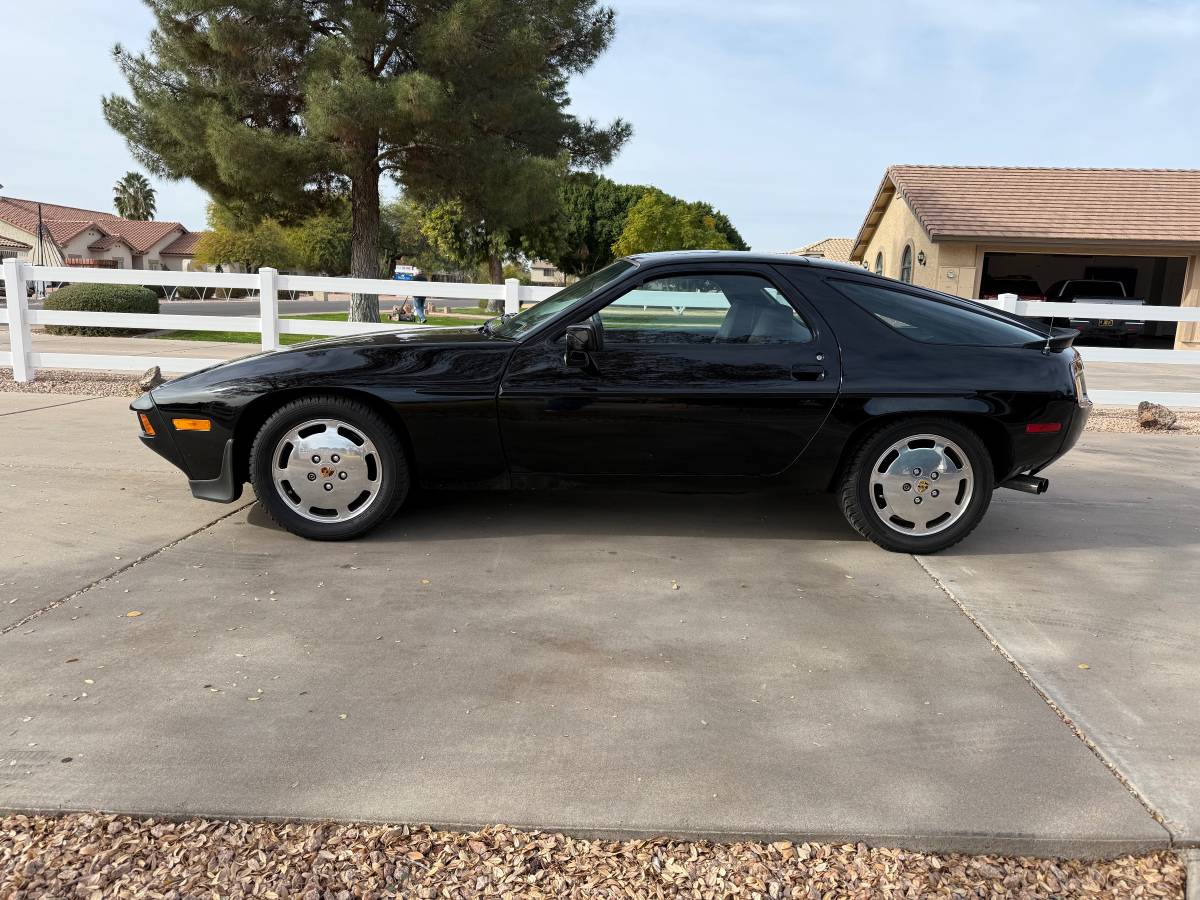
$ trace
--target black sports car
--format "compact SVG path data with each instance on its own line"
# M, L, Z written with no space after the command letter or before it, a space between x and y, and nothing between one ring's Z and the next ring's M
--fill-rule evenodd
M414 484L503 488L636 482L725 489L783 483L836 493L850 525L884 548L908 552L933 552L958 542L981 521L996 485L1041 494L1049 482L1036 475L1075 444L1090 411L1072 328L1047 331L986 307L821 260L747 253L685 252L640 255L619 260L529 308L475 327L380 333L318 341L230 362L168 382L133 402L146 444L186 472L195 497L231 503L249 480L266 511L283 527L306 538L353 539L395 514Z

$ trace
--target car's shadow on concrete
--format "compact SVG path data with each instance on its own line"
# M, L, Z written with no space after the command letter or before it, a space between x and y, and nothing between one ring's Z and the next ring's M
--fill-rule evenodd
M446 541L469 540L498 535L533 536L555 534L595 536L630 535L779 540L864 540L848 526L831 496L774 491L729 494L584 490L578 491L507 492L421 491L412 495L395 518L360 540L375 543L412 539ZM251 509L248 521L253 525L277 529L258 503Z
M516 536L571 535L583 536L632 535L735 539L866 542L844 520L834 496L776 490L740 493L703 493L586 490L527 492L416 491L394 519L359 541L374 544L408 540L460 541L500 535ZM1046 497L1030 497L999 489L981 525L961 543L943 552L961 557L1033 554L1085 550L1195 547L1195 535L1187 528L1163 527L1165 521L1188 519L1187 509L1174 509L1179 496L1146 497L1143 503L1121 502L1107 509L1089 509L1089 496L1068 488ZM279 530L257 503L249 512L249 524Z

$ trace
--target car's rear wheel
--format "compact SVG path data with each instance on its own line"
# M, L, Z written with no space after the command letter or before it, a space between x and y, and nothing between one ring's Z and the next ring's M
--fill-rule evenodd
M250 476L259 500L273 520L296 535L315 540L343 540L358 537L392 516L408 494L410 476L403 448L395 430L374 411L360 402L337 396L316 396L290 402L271 415L259 431L251 449Z
M962 540L979 524L989 505L994 486L993 466L986 447L975 432L951 420L938 418L915 418L890 424L869 435L855 450L844 475L839 497L846 519L861 534L886 549L899 552L930 553L944 549Z

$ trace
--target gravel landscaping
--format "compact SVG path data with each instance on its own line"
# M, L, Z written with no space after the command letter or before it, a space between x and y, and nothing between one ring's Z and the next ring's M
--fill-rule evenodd
M475 832L447 832L408 826L234 822L196 819L180 823L94 814L55 817L14 815L0 818L0 900L23 898L298 898L320 900L327 898L628 897L866 898L871 897L1154 897L1183 898L1185 873L1177 854L1168 852L1103 861L1086 861L927 854L849 845L738 842L729 844L667 840L591 841L547 833L518 831L499 825Z
M1159 435L1200 434L1200 411L1186 411L1174 410L1178 420L1171 429L1146 428L1139 426L1137 411L1131 407L1096 407L1088 421L1087 430L1092 431L1117 432L1134 432Z
M109 396L130 396L140 393L136 383L141 376L138 372L117 374L71 370L38 369L32 382L18 383L13 380L12 369L0 368L0 392L69 395L94 397Z

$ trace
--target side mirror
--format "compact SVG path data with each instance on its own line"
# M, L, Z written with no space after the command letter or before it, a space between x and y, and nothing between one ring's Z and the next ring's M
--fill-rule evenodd
M594 324L589 322L570 326L566 329L565 336L566 349L564 355L564 362L568 367L587 368L591 362L589 354L599 348L599 338Z

